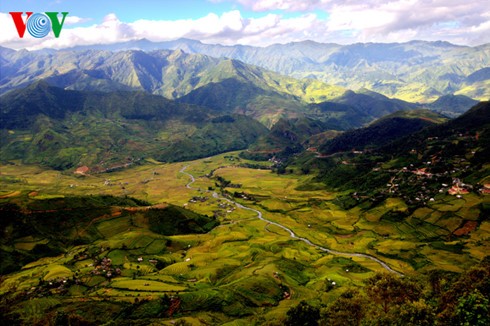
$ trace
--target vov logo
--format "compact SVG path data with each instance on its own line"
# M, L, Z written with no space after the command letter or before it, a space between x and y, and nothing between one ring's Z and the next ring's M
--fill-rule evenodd
M27 17L25 21L22 19L23 12L9 12L12 17L18 33L20 38L23 38L26 30L26 28L30 35L36 38L42 38L48 35L51 30L52 30L55 37L58 38L64 23L65 19L69 12L62 12L62 19L60 23L58 16L59 12L50 12L40 13L26 12Z

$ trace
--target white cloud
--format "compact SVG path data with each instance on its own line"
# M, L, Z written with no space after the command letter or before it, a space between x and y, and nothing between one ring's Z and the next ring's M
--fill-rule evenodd
M328 36L326 38L335 41L342 41L338 35L349 36L344 40L348 42L365 41L407 41L409 37L427 40L434 40L439 39L466 44L476 44L484 42L490 42L490 35L485 35L490 13L490 7L487 0L474 0L470 1L452 0L311 0L304 1L289 0L220 0L237 2L247 9L259 12L270 10L278 10L304 12L311 11L324 11L327 15ZM447 28L447 26L459 26L459 28Z
M314 14L306 14L299 17L286 19L277 14L269 14L259 18L243 18L238 10L226 12L219 16L213 13L195 20L158 21L152 20L140 20L130 23L121 22L116 15L112 13L105 16L102 23L86 27L64 28L59 38L55 38L51 35L42 39L36 39L27 34L24 39L19 39L15 27L9 29L0 35L0 44L7 47L32 49L49 48L65 48L80 45L84 45L121 42L145 38L155 41L163 41L172 40L183 37L197 39L207 42L227 44L234 44L267 45L272 43L296 41L305 39L306 33L317 30L319 22ZM0 14L0 24L14 25L8 15Z
M77 17L79 16L73 16L70 15L66 16L64 24L67 26L70 25L74 25L87 22L91 20L92 19Z
M22 48L35 49L48 47L61 48L84 45L121 42L145 38L155 41L172 40L183 37L197 39L207 43L242 44L259 46L311 39L320 42L352 43L357 42L402 42L416 39L433 41L442 40L460 44L474 45L490 42L490 8L487 4L487 0L474 0L465 2L454 0L394 0L390 1L378 0L314 0L308 1L286 0L208 0L212 1L233 1L248 9L263 12L262 16L255 18L245 18L239 10L233 10L219 15L212 13L197 19L163 20L149 20L143 19L132 22L122 22L114 13L106 15L102 22L88 26L79 26L75 25L87 21L79 17L68 17L58 40L51 35L42 39L36 39L27 34L24 39L20 39L11 18L8 14L0 13L0 24L4 29L0 35L0 45L18 49ZM279 15L276 10L298 13L295 17ZM317 11L325 11L326 18L319 19ZM274 13L267 13L267 10L275 10Z
M253 0L237 0L240 4L255 11L281 10L290 11L308 11L316 8L321 4L321 0L261 0L257 1Z
M332 1L324 8L329 12L328 27L329 31L337 31L350 29L355 31L357 41L406 41L411 39L434 40L446 40L452 42L467 44L477 44L484 38L489 43L490 37L476 31L475 28L488 20L490 9L486 0L467 1L467 2L451 0L397 0L388 2L376 0L366 0L362 2L356 1Z

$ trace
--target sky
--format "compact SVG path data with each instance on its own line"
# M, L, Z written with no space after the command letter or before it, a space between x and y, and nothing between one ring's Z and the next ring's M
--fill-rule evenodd
M122 42L145 38L155 42L189 38L212 44L266 46L276 43L285 43L309 40L325 43L350 44L360 42L404 42L413 40L442 41L472 46L490 43L490 6L487 0L457 1L453 0L255 0L52 0L0 0L0 46L16 49L67 48L79 45L104 44ZM20 38L17 29L9 12L28 12L36 13L53 12L69 12L58 38L54 37L53 32L42 38L34 38L26 30L24 38Z

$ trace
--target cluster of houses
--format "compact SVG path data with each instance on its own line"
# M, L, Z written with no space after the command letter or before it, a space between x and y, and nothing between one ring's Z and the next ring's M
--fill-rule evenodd
M91 274L104 276L107 278L111 278L117 276L121 274L121 269L119 268L114 268L112 265L112 261L109 257L105 257L100 260L96 260L95 259L94 264L91 265L95 268L91 271Z
M189 201L189 203L205 202L210 198L203 196L193 196Z
M227 211L227 213L232 213L236 208L235 206L230 204L231 203L225 202L219 202L218 205L219 208Z
M482 194L490 194L490 184L485 184L479 188L470 184L464 183L461 179L450 176L462 170L456 167L450 170L445 171L441 173L433 173L429 167L433 162L429 161L424 163L426 167L415 168L413 164L401 169L386 170L395 174L382 192L383 194L396 195L402 197L409 203L415 204L418 203L424 204L435 201L434 197L437 193L441 194L445 193L460 198L472 192L478 192ZM404 191L404 183L409 185L408 189L416 189L416 192ZM382 171L380 167L375 167L372 172ZM438 190L434 190L434 184L440 183ZM362 198L356 193L354 197L357 199ZM466 160L461 159L461 162L465 162Z
M228 212L228 214L231 213L236 210L236 207L228 202L227 201L223 201L220 199L218 199L218 206L219 210L217 210L213 211L214 215L215 218L222 217L224 217ZM226 210L226 214L225 212Z
M279 165L282 164L282 160L274 156L267 161L274 163L275 165Z
M453 180L453 184L451 188L449 188L448 192L447 190L448 194L458 196L456 197L461 198L461 195L465 195L470 193L470 189L473 189L473 186L471 185L466 184L462 182L458 179L457 178Z
M248 194L244 192L234 192L233 196L235 197L233 198L240 198L246 200L251 200L251 201L255 200L253 196Z
M380 166L373 168L372 172L389 172L393 176L381 193L403 197L409 203L417 203L424 204L435 201L434 196L437 194L448 194L460 198L471 193L490 194L490 184L474 185L463 182L459 177L471 170L471 162L468 157L476 154L476 151L471 149L478 145L473 141L478 140L478 135L464 134L455 134L453 138L441 140L437 137L428 137L428 148L433 155L427 160L422 161L417 168L413 163L400 169L383 170ZM450 154L442 155L448 143L451 146L458 143L459 148ZM424 154L412 148L410 154L418 155ZM362 198L356 194L357 199Z
M63 277L47 281L45 280L40 280L38 286L34 286L27 290L23 293L26 298L30 298L37 297L39 298L49 296L55 294L64 294L68 292L68 288L73 284L78 282L78 280L71 279L69 278Z

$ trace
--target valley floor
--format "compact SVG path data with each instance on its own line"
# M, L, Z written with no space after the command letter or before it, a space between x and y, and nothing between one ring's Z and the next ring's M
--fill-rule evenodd
M90 302L98 302L98 307L107 311L105 318L148 319L169 325L178 319L194 325L217 324L241 325L282 323L288 310L303 300L317 304L334 301L347 287L362 286L363 282L377 272L387 271L409 275L436 269L454 272L462 272L475 264L490 252L490 222L484 221L467 235L458 238L452 233L464 224L476 202L490 203L489 196L478 198L472 195L456 200L450 195L444 203L418 210L408 219L400 223L382 218L387 212L406 210L402 199L390 198L376 207L365 211L358 206L348 210L340 208L338 194L328 191L321 185L313 186L312 176L294 174L278 175L267 169L268 163L263 163L263 169L248 169L235 152L186 163L162 164L152 161L121 171L91 175L77 175L18 164L0 166L0 201L13 203L26 199L35 201L84 195L130 196L157 205L173 204L198 213L215 217L221 224L207 233L164 236L149 230L148 222L138 209L112 208L112 213L93 220L90 225L98 233L96 242L69 246L63 254L33 261L18 271L1 277L0 290L4 303L11 301L14 313L20 315L24 323L39 324L63 311L91 311ZM11 249L3 245L2 249L29 252L47 240L42 237L16 238ZM444 220L445 211L467 212L464 218ZM90 322L104 323L103 316L90 312ZM117 270L117 276L107 276L107 270Z

